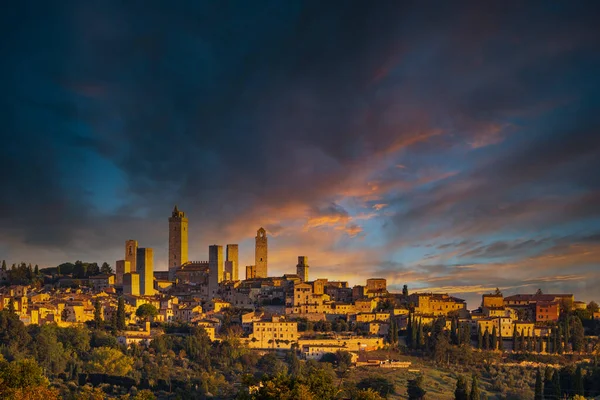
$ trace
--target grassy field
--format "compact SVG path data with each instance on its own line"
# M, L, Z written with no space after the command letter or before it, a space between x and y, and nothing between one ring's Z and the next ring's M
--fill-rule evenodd
M391 358L403 361L409 361L412 363L410 369L391 369L375 367L359 367L352 369L344 380L346 383L357 383L362 379L368 377L384 377L395 385L395 393L387 398L392 399L407 399L407 380L414 379L417 375L422 374L424 379L424 388L427 392L426 399L445 400L453 400L458 374L455 370L461 370L455 366L451 366L447 368L434 365L420 358L396 354L392 354ZM492 389L492 382L483 375L480 379L479 387L484 399L495 399L500 398ZM470 374L463 372L464 375L468 376L470 386Z

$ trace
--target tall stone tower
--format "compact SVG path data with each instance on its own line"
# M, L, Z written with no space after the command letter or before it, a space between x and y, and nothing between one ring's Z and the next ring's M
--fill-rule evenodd
M309 271L308 258L305 256L298 256L298 263L296 267L297 274L300 278L302 282L308 282L309 276Z
M184 263L188 261L188 220L185 216L185 213L178 210L176 205L169 220L169 256L168 260L169 280L174 281L176 269Z
M137 258L138 242L135 240L127 240L125 244L125 261L129 262L131 272L135 272L137 268Z
M140 293L146 296L150 296L154 294L154 286L153 263L154 260L153 255L153 248L138 248L137 261L138 261L136 270L139 275L140 287Z
M228 244L226 247L226 261L231 262L230 266L231 270L226 271L230 273L230 279L234 281L239 279L238 274L239 276L239 249L238 244Z
M255 239L255 278L264 278L268 277L267 260L268 253L267 238L265 229L261 227L257 232L257 235Z
M209 248L209 280L208 284L209 296L210 299L216 297L219 286L219 284L223 279L224 272L223 265L224 267L223 252L223 247L220 245L210 245Z

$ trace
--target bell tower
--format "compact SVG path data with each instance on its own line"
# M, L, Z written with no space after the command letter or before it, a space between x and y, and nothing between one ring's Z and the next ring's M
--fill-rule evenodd
M265 229L261 227L257 232L255 240L255 278L264 278L268 277L267 263L268 251L268 241Z
M185 216L184 212L178 210L176 205L169 220L169 255L168 260L169 280L174 281L177 268L188 261L188 220Z

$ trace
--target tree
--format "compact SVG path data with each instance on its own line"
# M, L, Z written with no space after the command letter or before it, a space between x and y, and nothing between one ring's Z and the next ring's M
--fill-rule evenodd
M14 299L12 298L10 298L7 310L8 310L9 313L14 314L15 314L15 310Z
M584 394L584 384L583 373L581 367L582 366L578 366L576 370L574 380L575 380L574 385L574 394L579 395L583 396Z
M485 350L489 350L490 348L490 336L487 326L483 336L483 347Z
M468 383L465 377L461 375L459 375L457 381L457 383L456 388L454 393L455 395L455 400L468 400L469 396L468 395Z
M548 366L545 370L544 376L543 389L543 398L547 399L551 399L552 397L553 392L552 383L553 369L552 368Z
M540 370L538 369L537 371L535 385L535 393L534 400L543 400L543 386L541 374Z
M39 275L39 266L36 264L34 268L34 274L37 278Z
M90 373L100 373L110 375L125 376L132 370L133 364L133 359L130 357L125 355L119 350L107 347L99 347L92 350L89 361L86 364L86 370Z
M491 349L494 350L498 350L498 336L496 326L494 325L491 336Z
M591 301L587 306L587 310L591 313L599 312L600 311L600 307L599 306L595 301ZM3 264L3 268L5 271L5 264Z
M383 377L368 377L363 379L355 386L359 389L364 390L372 390L382 397L386 398L395 392L395 388L393 383L387 379Z
M372 389L360 389L352 392L351 397L354 400L384 400L384 397L383 397L378 393ZM301 399L301 397L295 395L295 399Z
M556 351L558 354L562 354L564 350L563 348L562 329L559 325L557 332L557 342Z
M6 262L5 260L2 261L1 270L3 271L7 271Z
M407 285L405 285L407 284L403 285L402 293L404 297L408 297L409 294Z
M102 308L99 299L96 299L95 303L94 304L94 324L95 328L97 328L101 327L103 322L102 313Z
M482 349L483 345L483 335L481 330L481 326L479 324L478 327L477 332L478 338L477 347L480 351Z
M119 330L123 330L126 328L125 313L125 307L124 300L121 296L118 301L117 314L117 321L116 328Z
M513 327L513 333L512 337L513 343L513 351L515 352L519 350L518 341L518 336L516 324L514 324Z
M136 312L136 316L143 319L145 321L146 321L158 315L158 311L155 306L149 303L145 303L147 304L143 304L137 308Z
M572 322L571 326L572 332L571 338L573 350L575 352L583 352L585 349L585 345L584 328L580 318L576 316L572 317Z
M469 400L480 400L481 396L480 391L478 385L478 380L477 376L473 373L472 380L471 391L470 393Z
M560 373L558 369L556 369L553 374L552 381L553 395L555 399L561 399L562 397L562 393L560 381Z
M100 269L100 273L105 275L109 275L113 273L113 271L111 267L107 262L103 262L103 263Z
M423 388L423 377L420 375L414 379L408 380L407 388L408 398L410 400L420 400L424 398L426 392Z

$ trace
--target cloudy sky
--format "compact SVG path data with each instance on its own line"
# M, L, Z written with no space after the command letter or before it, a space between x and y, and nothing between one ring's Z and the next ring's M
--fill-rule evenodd
M368 277L387 277L390 287L449 292L467 299L473 309L481 293L499 287L505 292L571 292L584 301L596 299L600 282L600 18L598 2L338 1L181 1L49 2L13 2L0 14L0 125L2 155L0 159L0 259L51 266L68 260L114 261L123 257L125 239L133 238L156 251L156 269L166 269L168 221L174 203L190 218L190 259L204 260L210 244L240 243L242 265L253 263L253 238L260 225L269 231L269 268L272 275L294 272L298 254L309 257L312 276L362 283Z

